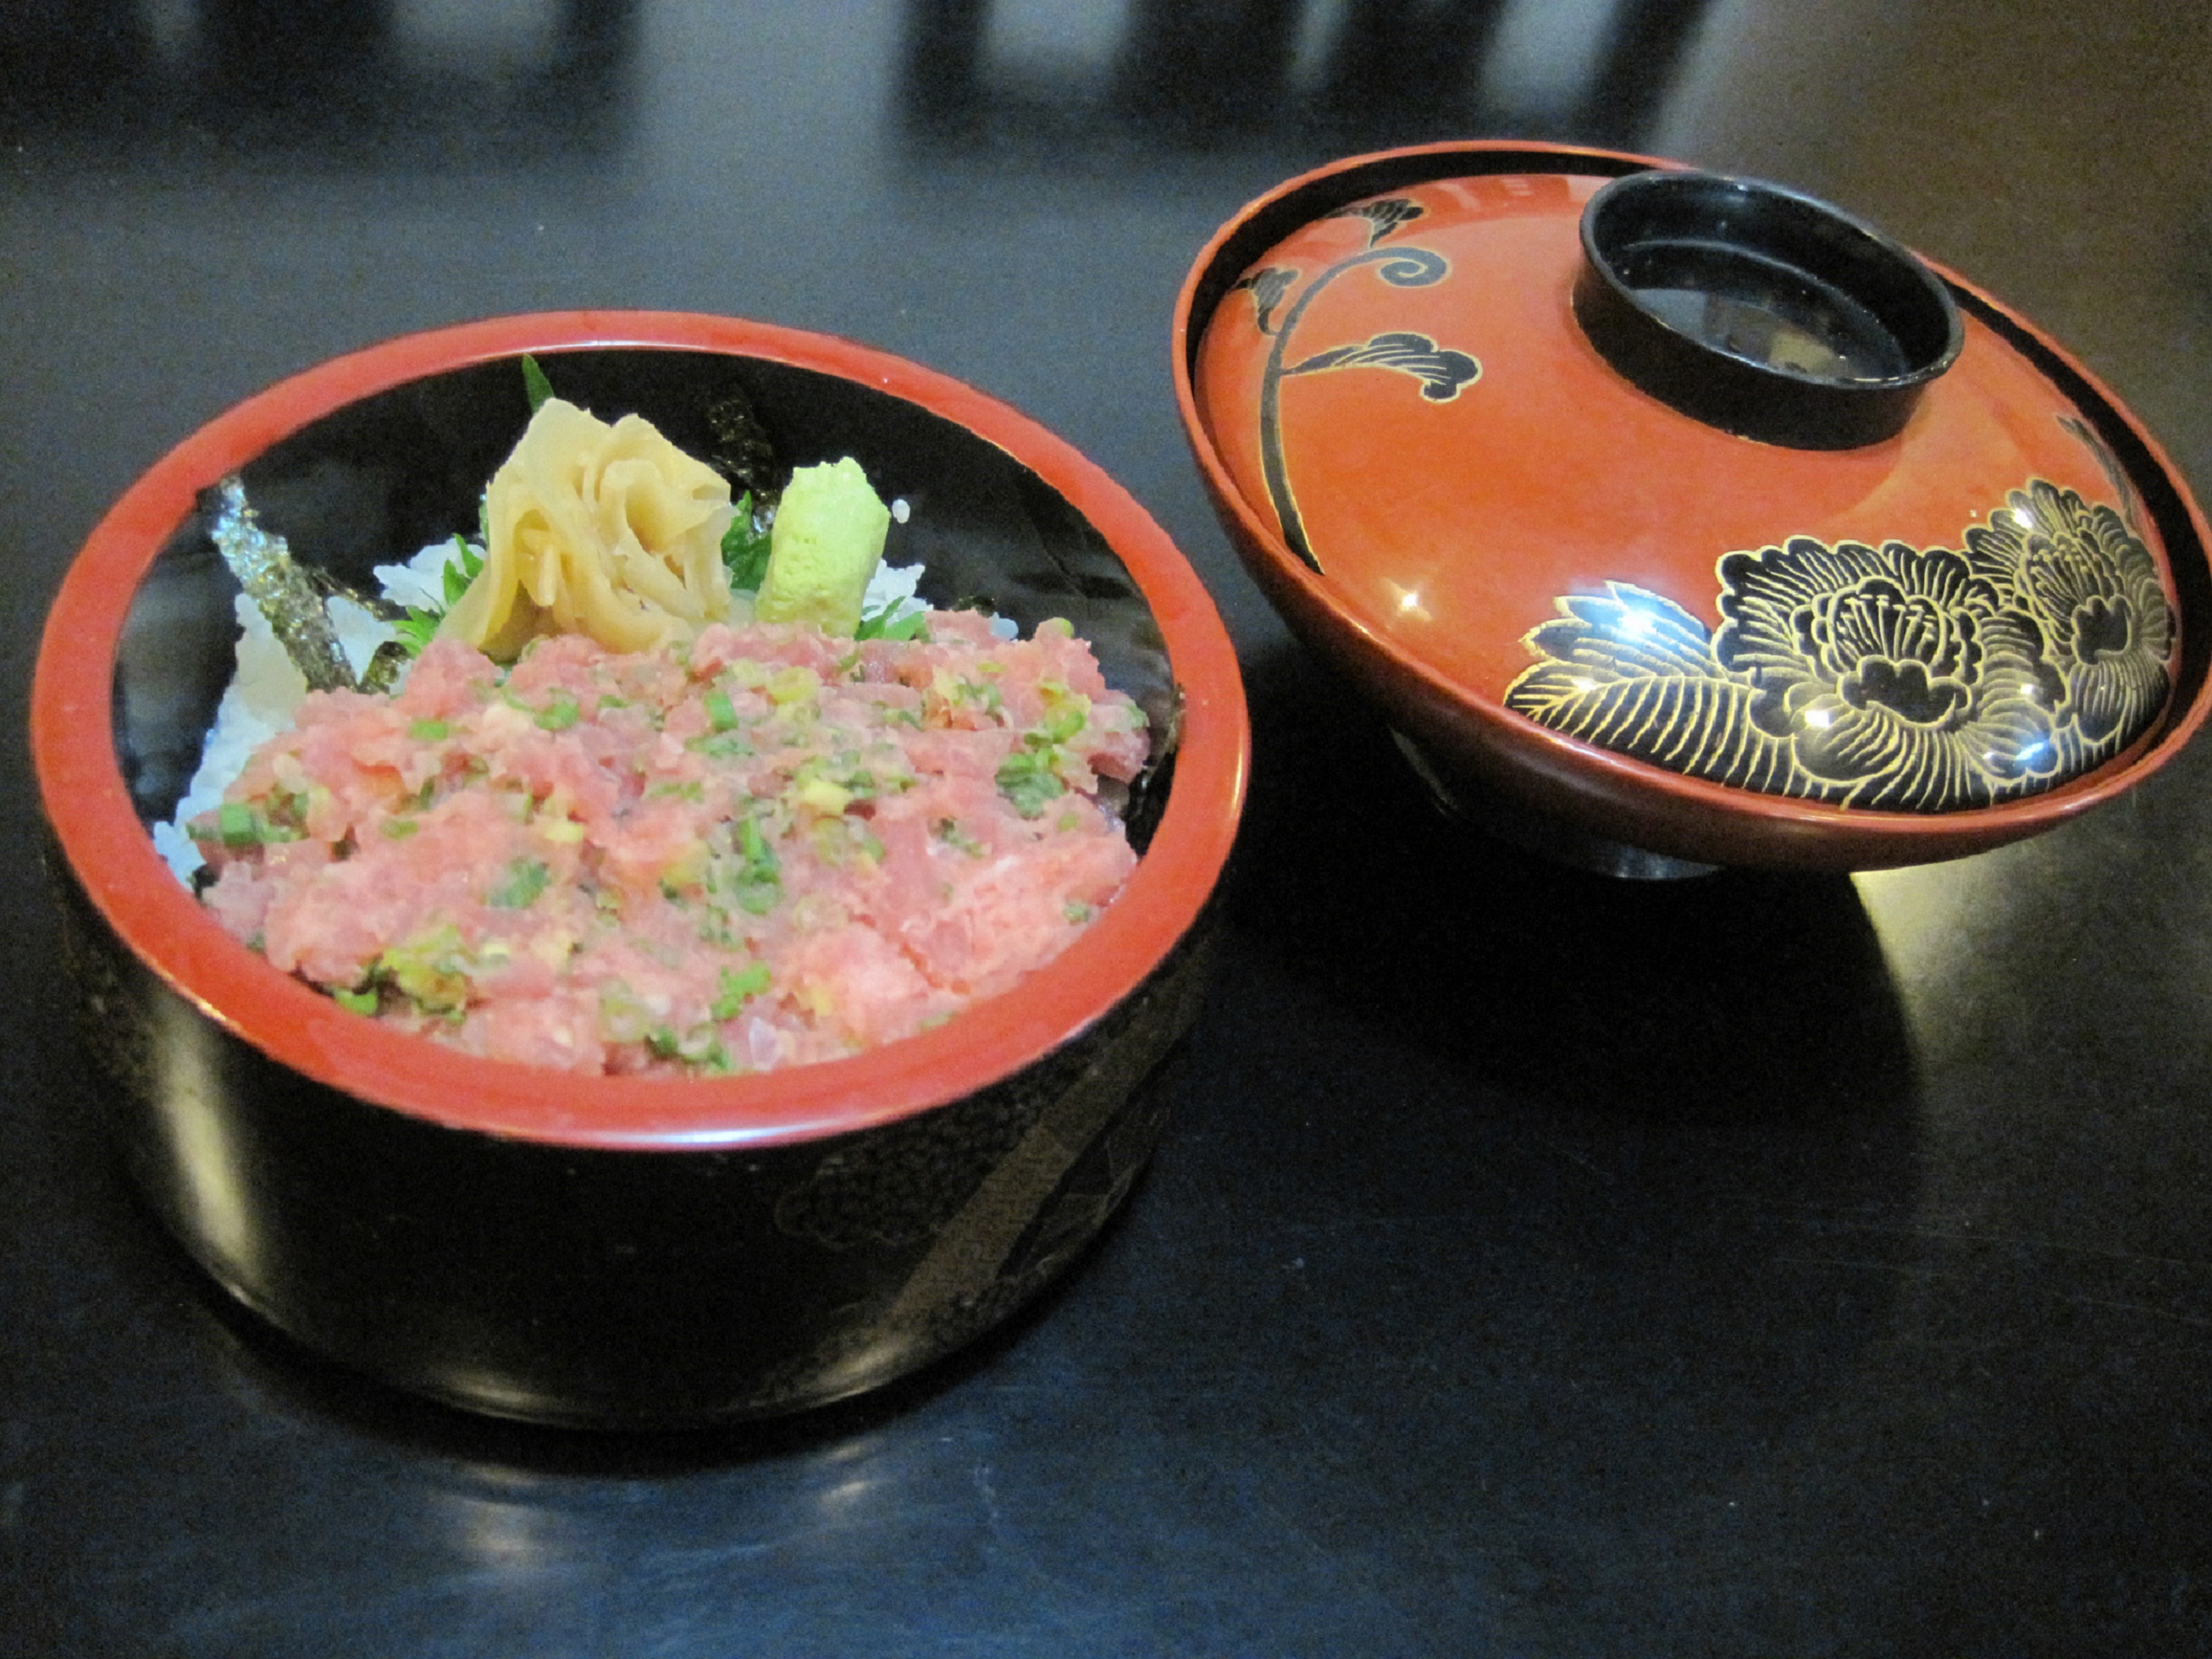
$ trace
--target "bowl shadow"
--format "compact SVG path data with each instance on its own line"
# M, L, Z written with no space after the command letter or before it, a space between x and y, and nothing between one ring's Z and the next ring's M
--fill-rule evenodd
M1731 870L1671 880L1631 880L1586 873L1524 850L1443 811L1401 757L1382 719L1311 654L1289 645L1247 665L1255 747L1251 798L1226 893L1232 924L1257 940L1288 970L1326 981L1330 997L1463 1064L1493 1087L1557 1104L1697 1119L1750 1121L1910 1099L1916 1091L1909 1032L1872 925L1848 876Z

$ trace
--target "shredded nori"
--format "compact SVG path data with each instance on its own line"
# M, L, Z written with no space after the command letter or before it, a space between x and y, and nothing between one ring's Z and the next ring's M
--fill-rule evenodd
M704 418L714 441L704 459L730 483L733 495L750 493L756 513L771 517L785 479L772 443L744 391L732 384L703 410Z
M396 689L403 670L412 659L412 654L402 641L386 641L378 647L365 671L360 678L359 689L365 692L379 694L392 692Z
M246 499L241 479L234 473L218 485L222 506L210 533L226 562L312 690L358 689L358 683L330 620L325 601L339 590L335 583L293 561L283 538L263 528Z

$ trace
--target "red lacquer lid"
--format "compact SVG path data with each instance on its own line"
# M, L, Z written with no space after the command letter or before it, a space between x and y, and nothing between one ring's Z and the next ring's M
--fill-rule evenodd
M1454 146L1338 165L1249 208L1203 257L1184 295L1185 415L1225 519L1279 604L1362 658L1406 713L1448 702L1483 719L1559 776L1594 754L1591 789L1795 816L1801 841L1832 816L2001 814L2115 769L2203 718L2199 684L2182 713L2182 605L2165 534L2135 479L2164 464L2090 381L2003 310L1836 210L1774 187L1572 151L1552 171L1538 148ZM2202 535L2185 496L2165 520Z

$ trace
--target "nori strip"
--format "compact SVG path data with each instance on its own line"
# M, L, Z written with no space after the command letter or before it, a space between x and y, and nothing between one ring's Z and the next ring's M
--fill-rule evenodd
M329 618L325 600L337 587L292 560L283 538L262 528L252 508L246 503L241 478L232 474L218 484L222 506L210 532L224 560L269 623L272 631L312 690L358 689L358 683Z
M714 443L705 460L732 483L732 497L750 492L756 514L763 521L772 514L787 473L779 465L773 445L744 390L733 385L704 408L703 416Z
M404 643L396 639L380 644L360 678L359 689L365 692L381 694L394 690L403 671L413 659Z

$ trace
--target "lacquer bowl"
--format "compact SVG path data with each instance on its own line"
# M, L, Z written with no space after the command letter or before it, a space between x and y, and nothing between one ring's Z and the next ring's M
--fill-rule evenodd
M1790 190L1612 152L1477 142L1354 157L1288 182L1231 219L1194 262L1175 316L1174 368L1182 421L1214 506L1249 569L1293 629L1382 708L1408 754L1444 799L1566 856L1628 874L1732 865L1849 869L1929 861L1979 851L2057 825L2133 786L2176 753L2206 715L2212 610L2205 520L2137 420L2063 349L2009 309L1846 214Z
M1066 445L1003 404L923 368L842 341L715 317L582 312L500 319L400 339L326 363L247 400L191 436L135 484L92 534L53 604L37 665L31 737L88 1046L104 1070L115 1139L152 1206L217 1283L307 1349L445 1402L516 1418L605 1427L664 1426L790 1412L875 1387L950 1352L1007 1316L1064 1269L1129 1190L1162 1127L1160 1069L1194 1018L1207 957L1209 902L1241 810L1248 739L1237 663L1206 593L1170 540L1120 488ZM678 1080L585 1077L466 1057L348 1012L228 937L157 856L148 830L174 811L231 665L234 583L209 538L215 485L230 473L296 556L364 590L371 567L475 522L478 491L527 418L520 353L588 407L645 414L680 445L702 441L701 410L734 386L745 392L787 464L851 455L911 510L889 558L926 565L925 599L984 602L1024 628L1063 615L1093 644L1109 680L1146 708L1158 744L1127 813L1142 859L1122 893L1060 958L932 1031L851 1058L748 1077Z

